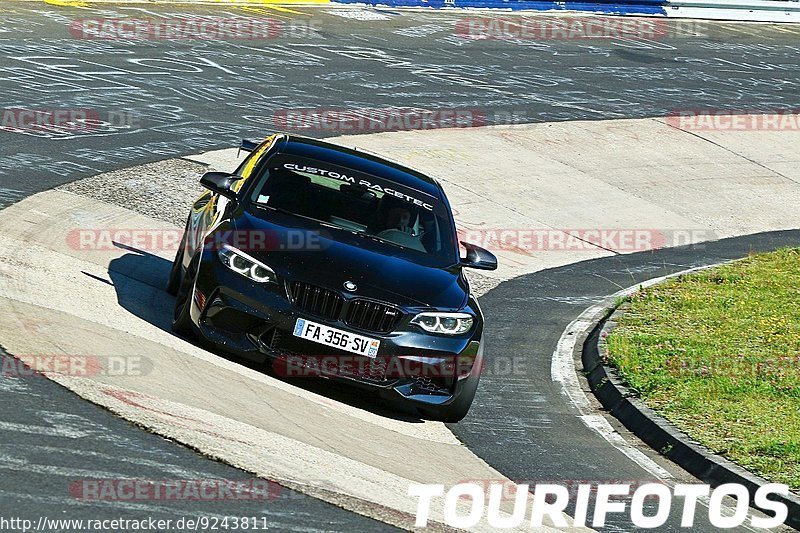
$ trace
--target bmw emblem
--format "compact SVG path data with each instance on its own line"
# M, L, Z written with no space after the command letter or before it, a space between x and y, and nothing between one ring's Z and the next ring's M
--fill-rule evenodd
M353 292L357 290L357 286L354 282L350 281L345 281L343 285L346 290L350 292Z

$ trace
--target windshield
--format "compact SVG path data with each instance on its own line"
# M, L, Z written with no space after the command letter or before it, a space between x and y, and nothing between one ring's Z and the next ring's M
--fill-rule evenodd
M425 193L392 182L325 163L303 159L275 156L268 162L250 196L250 201L259 206L266 207L308 218L375 240L390 244L412 254L422 254L452 262L454 246L449 217L446 210L439 200Z

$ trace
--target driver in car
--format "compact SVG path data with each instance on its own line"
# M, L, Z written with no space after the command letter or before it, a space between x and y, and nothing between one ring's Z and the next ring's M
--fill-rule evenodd
M388 210L386 217L386 229L395 229L407 233L413 234L413 229L410 225L411 217L411 212L403 206L396 206Z

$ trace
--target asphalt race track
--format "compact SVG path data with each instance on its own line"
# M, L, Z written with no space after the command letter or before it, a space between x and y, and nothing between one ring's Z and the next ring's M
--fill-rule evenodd
M725 23L680 23L656 40L467 40L455 30L466 15L453 12L403 12L383 9L189 7L130 6L72 7L33 2L5 2L0 8L0 109L89 109L102 120L87 131L60 129L26 131L5 126L0 132L0 208L47 190L96 174L234 145L242 137L258 138L278 128L286 111L305 109L470 109L483 125L658 117L685 109L784 110L800 108L798 27ZM657 477L586 427L550 375L552 355L565 328L586 307L617 290L657 276L800 242L800 232L785 231L735 237L679 248L606 256L543 269L501 283L480 298L488 324L488 351L523 363L521 373L486 372L472 411L462 423L448 426L464 447L508 479L524 482L644 482ZM263 516L280 530L382 530L397 522L396 509L344 510L318 490L314 497L284 487L270 502L105 502L76 498L68 489L70 480L107 478L252 479L250 474L150 433L44 378L16 379L0 375L2 481L0 504L18 516L126 517ZM242 16L274 18L284 27L284 34L266 41L242 42L88 40L75 38L74 20L124 16L143 18ZM160 184L147 183L135 211L149 216L147 203L178 209L169 198L171 175ZM121 278L109 271L111 285L121 285L137 275L156 292L168 262L151 257L149 273L133 267ZM366 406L347 391L309 386L313 392L383 417L398 427L404 420ZM618 427L629 442L674 481L692 482L692 477L644 448ZM320 130L311 125L296 130L318 138L376 131ZM630 523L612 517L604 531L629 531ZM798 227L797 217L765 226ZM679 518L673 513L668 530L677 531ZM31 323L30 336L43 334Z
M453 12L401 13L389 10L363 12L350 9L295 9L297 14L263 8L158 8L135 6L88 9L12 1L2 3L0 25L0 104L4 109L28 106L32 109L92 109L101 121L92 131L40 131L3 135L0 156L0 205L79 177L174 156L230 146L244 136L258 137L274 127L276 113L294 109L388 108L467 109L479 111L483 124L659 116L686 109L767 110L796 108L799 89L796 74L798 27L671 21L658 39L596 40L480 40L463 38L456 23L473 17ZM279 21L286 30L274 39L258 41L134 41L78 39L69 33L75 20L124 17L139 19L228 16L269 18ZM327 131L303 130L314 137L349 132Z
M5 514L36 522L42 516L54 519L72 517L108 519L119 518L141 519L146 516L164 520L193 519L203 516L219 518L226 516L266 516L271 524L282 530L384 530L390 527L316 499L285 489L278 489L267 502L241 501L153 501L109 502L82 496L79 491L70 492L70 480L91 479L160 479L253 480L252 476L234 468L207 459L193 451L142 430L99 407L78 399L70 392L42 377L22 380L3 378L0 399L5 407L0 427L3 433L0 449L3 485L0 502Z
M591 260L516 278L489 292L482 300L484 312L497 318L492 327L489 347L510 357L524 357L526 375L513 377L485 375L476 403L477 410L462 423L453 426L453 432L474 451L512 479L541 483L583 480L593 483L647 483L659 479L631 461L615 448L599 448L593 444L594 436L570 406L546 400L559 397L561 387L550 379L551 358L564 327L593 301L646 280L697 267L742 257L752 252L766 251L800 242L800 231L788 231L753 235L678 248ZM678 516L658 530L680 531ZM631 528L616 521L621 531ZM700 528L712 529L707 523Z

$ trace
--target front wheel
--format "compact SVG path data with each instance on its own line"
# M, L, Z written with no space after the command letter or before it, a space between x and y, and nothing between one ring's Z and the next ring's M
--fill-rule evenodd
M176 256L173 262L165 292L176 297L180 288L183 266L184 251L189 228L189 222L187 219L187 223L177 251Z
M191 307L194 294L195 285L199 261L199 253L192 260L188 268L181 278L175 301L172 324L172 329L174 332L184 336L190 337L194 337L194 330L191 318Z
M173 262L165 292L176 297L180 288L183 250L181 249Z

